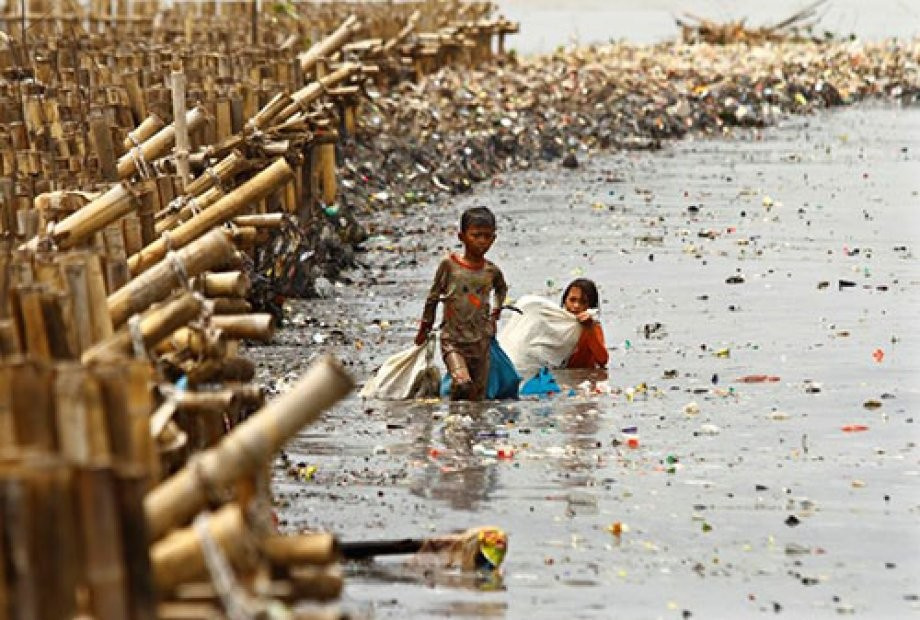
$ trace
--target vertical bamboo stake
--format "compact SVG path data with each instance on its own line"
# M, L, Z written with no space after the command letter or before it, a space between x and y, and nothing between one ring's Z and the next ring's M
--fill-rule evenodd
M99 464L111 460L108 435L101 393L97 382L82 366L74 363L59 365L56 370L55 385L57 431L61 455L74 463L84 465Z
M180 194L190 181L189 160L189 135L186 120L185 100L186 96L186 77L179 62L175 62L171 76L172 102L176 139L174 150L179 178Z
M89 585L94 616L98 618L128 618L128 605L126 594L122 540L114 476L111 468L87 467L80 469L77 476L79 502L86 558L85 575Z
M335 149L334 143L324 143L319 146L320 154L322 181L322 195L324 204L329 205L334 204L337 196Z
M116 167L116 159L114 147L110 130L110 124L108 120L100 115L89 120L96 153L100 167L102 178L107 181L114 181L118 179Z
M121 467L117 470L116 487L124 551L124 559L130 604L130 620L157 620L156 607L157 599L150 561L148 536L143 508L143 498L152 477L145 468L134 467Z

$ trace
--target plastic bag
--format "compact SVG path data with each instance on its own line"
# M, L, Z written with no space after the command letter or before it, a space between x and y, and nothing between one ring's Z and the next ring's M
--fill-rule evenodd
M507 354L503 351L496 338L492 337L489 350L490 360L489 375L485 399L492 400L517 399L521 378ZM440 395L445 396L450 394L451 378L449 373L445 373L441 381Z
M515 305L522 313L512 315L504 322L504 326L498 337L501 347L507 354L515 368L521 371L531 371L545 366L553 368L561 367L573 352L583 329L573 314L544 298L532 295L527 295L520 298Z
M547 367L543 367L532 377L526 381L519 391L522 396L545 396L551 394L557 394L562 390Z
M440 372L433 364L436 341L435 337L431 337L422 345L417 345L388 358L373 377L367 381L360 393L361 398L374 398L384 400L402 400L437 395L440 381Z

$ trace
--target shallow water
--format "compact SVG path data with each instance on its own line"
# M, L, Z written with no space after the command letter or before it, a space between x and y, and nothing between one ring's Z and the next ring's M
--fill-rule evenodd
M920 394L917 322L920 305L920 111L867 106L789 121L777 129L741 133L735 140L684 140L658 152L582 156L581 168L507 175L405 229L442 229L467 205L488 204L500 217L499 239L489 256L504 269L513 297L536 292L556 298L565 282L582 273L600 284L603 323L612 360L610 374L561 373L556 377L574 391L544 400L497 403L451 409L447 403L363 403L354 395L291 443L274 481L285 529L327 528L347 540L416 537L494 523L510 533L510 547L500 582L414 571L391 559L350 567L345 606L379 617L561 618L736 618L780 611L788 617L916 617L920 610L920 508L917 415ZM298 304L294 327L280 331L278 347L256 349L266 366L296 374L319 340L346 359L361 380L390 354L408 346L436 260L455 238L449 231L370 240L372 274L381 284L344 286L339 300ZM318 467L313 479L300 481L285 471L299 463ZM737 383L745 375L779 376L776 382ZM616 521L626 526L619 538L607 531ZM497 458L497 449L513 450L513 458ZM602 394L579 389L585 380Z

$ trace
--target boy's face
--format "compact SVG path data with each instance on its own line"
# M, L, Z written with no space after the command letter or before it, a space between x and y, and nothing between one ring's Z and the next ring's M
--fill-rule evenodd
M471 225L464 231L459 232L458 237L463 244L466 252L471 257L478 258L482 258L491 247L496 237L495 228L489 226Z

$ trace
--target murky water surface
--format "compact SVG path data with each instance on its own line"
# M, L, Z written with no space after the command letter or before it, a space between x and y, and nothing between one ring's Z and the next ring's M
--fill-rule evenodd
M451 408L446 402L364 403L354 395L290 444L275 473L285 528L329 528L346 540L413 537L494 523L510 533L510 547L501 580L419 573L392 559L350 568L345 605L380 618L682 618L739 618L781 612L786 617L916 617L920 612L920 465L917 447L920 290L920 110L866 107L788 121L785 126L728 140L684 141L659 152L583 156L581 168L508 175L441 210L398 224L410 233L372 239L366 256L377 284L344 285L339 299L298 304L293 327L281 331L278 347L258 349L265 376L297 372L320 347L337 351L362 380L390 354L408 346L435 263L455 237L449 226L465 206L487 204L498 212L501 232L490 256L504 269L513 297L535 292L555 298L569 279L584 274L600 283L602 320L613 360L608 373L558 373L565 393L548 399ZM298 463L318 467L311 480L290 475ZM779 378L758 383L738 382L751 374Z

